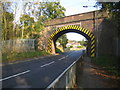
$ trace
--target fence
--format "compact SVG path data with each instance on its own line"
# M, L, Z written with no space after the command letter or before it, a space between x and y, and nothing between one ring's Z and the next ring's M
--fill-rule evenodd
M68 90L75 87L76 85L76 75L77 67L81 66L82 64L82 56L79 56L81 57L77 59L79 60L77 60L70 65L58 78L53 81L54 82L50 84L46 89L46 90L50 90L48 89L53 90L57 88L63 88L67 90Z
M13 51L14 52L23 52L28 51L35 50L34 43L35 43L35 39L17 39L15 40L10 40L2 41L2 53L5 53Z

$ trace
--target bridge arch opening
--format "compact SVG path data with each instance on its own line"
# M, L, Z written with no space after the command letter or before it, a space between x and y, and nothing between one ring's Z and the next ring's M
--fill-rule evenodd
M70 32L66 33L62 35L59 37L58 38L55 42L54 40L55 44L55 51L56 53L67 52L73 50L77 50L86 49L87 51L87 48L88 40L82 35L78 33L74 32Z
M79 27L81 26L72 25L69 25L61 27L60 28L52 33L48 39L48 45L47 52L50 53L55 53L55 46L56 48L55 44L56 40L61 36L66 33L73 32L83 35L88 41L88 46L87 53L92 57L96 56L95 55L95 37L93 33L89 30L85 28Z

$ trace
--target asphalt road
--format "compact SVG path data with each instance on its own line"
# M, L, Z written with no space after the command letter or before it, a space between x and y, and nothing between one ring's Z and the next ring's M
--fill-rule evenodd
M0 78L0 83L2 83L2 88L45 88L51 84L57 77L75 61L81 56L82 52L82 50L80 51L76 51L66 52L59 55L54 56L50 56L44 57L37 59L14 64L9 64L2 67L2 78Z

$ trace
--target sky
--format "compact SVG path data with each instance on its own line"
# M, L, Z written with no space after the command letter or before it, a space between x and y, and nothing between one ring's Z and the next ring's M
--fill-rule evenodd
M100 9L97 7L92 7L96 4L96 0L60 0L60 4L64 7L66 8L65 16L66 15L67 16L77 14L88 12ZM66 34L68 39L71 40L73 40L80 41L84 39L85 41L85 39L82 35L75 33L68 33ZM82 7L84 6L89 6L86 8Z

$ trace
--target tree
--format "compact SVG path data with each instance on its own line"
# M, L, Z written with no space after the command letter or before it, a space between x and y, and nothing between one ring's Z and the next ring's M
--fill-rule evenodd
M118 33L120 37L120 1L118 2L97 2L97 5L101 5L102 6L101 10L103 10L108 13L108 19L112 20L116 25L118 28Z
M68 40L65 33L64 35L63 35L57 39L59 40L55 41L60 43L60 45L62 45L63 49L66 48L66 44L68 43Z
M42 5L43 14L42 12L43 16L46 16L47 19L51 19L63 17L66 15L64 14L65 8L60 5L60 2L43 2Z
M5 3L2 3L2 7L3 11L2 16L3 20L2 18L2 40L6 40L13 39L13 33L14 33L12 29L13 27L13 13L11 13L10 8L11 3L7 2L3 2Z
M21 37L24 38L30 38L30 37L32 34L33 29L32 26L34 22L34 18L29 16L30 15L24 15L26 14L22 15L20 18L21 26L22 31L21 29Z
M43 30L44 26L44 21L51 19L62 17L64 16L64 14L65 8L60 5L60 2L52 2L46 1L48 2L41 2L35 3L37 2L33 3L35 2L31 3L33 2L25 3L24 6L24 14L20 19L21 24L22 28L21 26L22 32L22 38L24 33L25 35L27 34L23 31L27 31L28 30L25 30L25 26L27 29L26 20L23 18L26 18L28 22L28 19L31 17L33 17L35 21L36 22L32 23L32 34L31 38L36 38L40 37L38 33L39 32ZM24 16L25 15L27 16Z
M44 26L44 21L51 19L62 17L64 16L64 14L65 8L60 5L60 2L37 2L39 3L35 2L26 2L28 3L21 1L17 3L15 2L8 3L8 2L3 3L3 12L4 10L3 16L4 20L3 21L3 29L4 29L2 34L4 35L3 39L8 40L8 39L21 38L33 38L35 39L40 37L39 32L43 30ZM20 17L20 24L18 20L17 22L16 16L18 19L19 17L17 17L17 10L19 11ZM20 14L21 11L19 10L17 9L20 9L20 8L24 9L22 11L24 11ZM21 6L17 4L22 3L22 6L20 7L17 6ZM9 26L9 29L10 30L7 30L7 26ZM8 32L12 34L10 34L8 36ZM6 15L9 14L11 15ZM7 24L9 23L9 25ZM9 36L10 35L12 36Z
M13 22L13 14L8 12L3 12L3 16L2 29L2 40L6 40L13 39L13 33L15 32L12 31L13 25L12 20Z
M42 14L42 8L41 10L42 4L41 3L43 2L27 2L25 3L24 4L24 11L23 9L24 14L26 14L30 16L34 17L35 20L37 20L39 16L42 16L41 12Z
M84 39L81 40L83 41L78 41L81 45L82 46L86 46L87 44L86 40L85 42Z
M35 22L34 23L32 27L33 31L32 33L32 37L30 38L36 39L40 37L40 34L39 34L44 28L44 19L43 21L44 16L39 16L37 21Z

